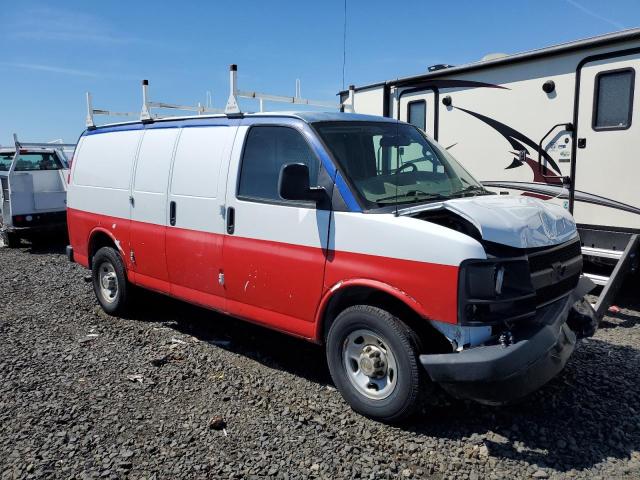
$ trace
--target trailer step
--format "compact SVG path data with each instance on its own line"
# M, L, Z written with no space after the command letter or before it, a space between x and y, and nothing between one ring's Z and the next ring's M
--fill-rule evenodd
M598 300L595 307L596 315L601 319L604 314L612 303L620 288L624 277L629 272L637 269L637 258L640 247L640 235L634 233L630 238L628 243L622 255L616 264L610 277L606 277L586 274L595 283L599 283L595 280L606 280L603 284L603 289L599 296ZM593 277L600 277L595 279Z
M618 261L623 255L625 251L598 248L582 246L582 252L583 256L602 258L610 259Z
M608 282L610 278L610 277L606 276L589 273L584 272L583 275L591 280L597 285L601 286L605 286Z

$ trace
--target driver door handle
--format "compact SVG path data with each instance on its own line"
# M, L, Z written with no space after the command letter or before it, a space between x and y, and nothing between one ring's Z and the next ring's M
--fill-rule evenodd
M226 220L226 225L227 233L229 234L233 234L235 229L235 211L234 207L228 207L227 211Z

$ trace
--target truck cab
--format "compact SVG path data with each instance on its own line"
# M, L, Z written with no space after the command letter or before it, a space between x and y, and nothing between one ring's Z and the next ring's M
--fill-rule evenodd
M96 297L106 313L121 315L131 303L134 284L324 345L330 372L338 390L356 411L391 423L405 418L418 408L420 396L437 383L456 396L493 404L515 401L537 389L562 370L579 336L592 335L598 322L584 304L580 315L572 313L591 285L580 277L582 262L579 239L573 219L565 209L531 198L494 195L487 191L447 151L413 125L386 118L343 113L282 112L228 116L190 117L109 125L87 130L80 139L74 160L68 194L69 258L91 269Z

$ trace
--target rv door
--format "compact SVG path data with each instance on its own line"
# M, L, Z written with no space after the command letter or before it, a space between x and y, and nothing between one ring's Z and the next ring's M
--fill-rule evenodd
M576 152L574 159L574 213L577 223L607 227L640 228L640 189L637 184L638 153L640 149L640 120L638 108L640 79L637 70L640 65L640 53L630 55L608 58L585 63L580 72Z
M437 138L437 119L435 99L435 94L434 90L428 89L417 90L412 88L410 89L398 90L396 105L396 118L414 125L433 137Z

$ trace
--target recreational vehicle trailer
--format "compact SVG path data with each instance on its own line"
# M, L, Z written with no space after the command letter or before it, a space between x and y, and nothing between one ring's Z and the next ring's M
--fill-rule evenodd
M445 146L485 186L499 194L515 194L544 199L562 205L573 214L579 228L584 255L603 261L618 262L634 237L640 230L640 96L637 91L640 81L640 29L634 29L513 55L489 55L481 61L460 66L433 65L426 73L364 86L354 86L340 93L341 100L356 112L395 118L414 124ZM606 284L607 278L593 276L597 283Z
M4 244L9 247L17 246L21 238L26 238L47 231L63 231L66 227L66 201L67 177L69 170L69 157L75 148L75 144L53 143L20 143L14 133L14 145L10 147L0 147L0 235Z

